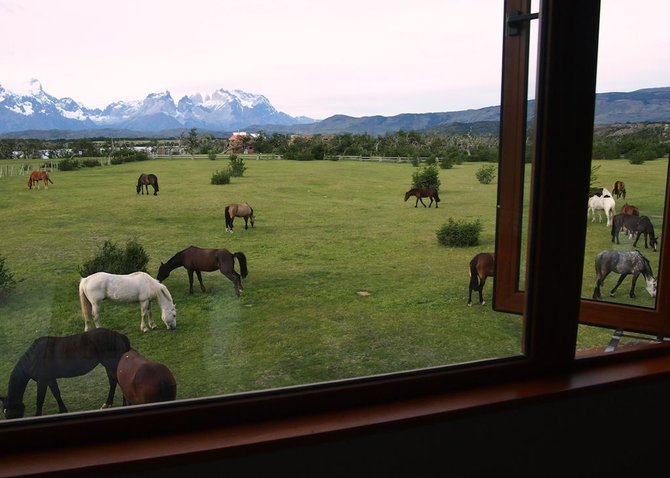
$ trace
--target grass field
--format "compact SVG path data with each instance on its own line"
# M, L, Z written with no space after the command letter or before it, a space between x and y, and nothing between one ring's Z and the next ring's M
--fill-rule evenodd
M52 173L54 184L47 190L28 190L25 176L0 177L0 252L18 282L15 290L0 302L0 394L4 393L12 366L35 338L45 335L69 335L84 331L77 293L78 266L93 256L106 239L123 245L130 238L138 240L150 256L148 272L155 277L159 264L190 244L245 252L249 268L241 299L235 296L232 283L217 272L202 274L208 292L189 295L186 270L177 268L165 282L177 306L177 331L169 332L163 327L145 334L139 331L140 313L138 304L103 303L101 318L103 326L128 334L133 347L150 358L167 364L177 378L179 400L364 376L520 354L521 317L492 311L490 304L493 280L485 288L486 305L467 307L468 262L476 252L494 249L496 184L482 185L474 177L481 164L466 163L441 172L440 207L427 209L402 200L415 168L407 164L337 161L303 162L247 159L245 175L222 187L209 184L213 172L227 167L227 161L171 159ZM630 201L651 217L660 235L667 160L658 160L635 167L624 161L601 161L599 176L608 189L615 178L625 180ZM59 381L63 397L71 411L98 409L106 395L106 378L100 366L88 375ZM482 220L481 245L470 248L449 248L438 245L435 232L449 219ZM598 251L612 246L606 225L588 222L583 297L591 297L595 277L591 260ZM256 211L256 228L244 231L244 221L236 218L234 235L226 233L222 210L227 203L248 201ZM160 184L159 196L136 195L135 184L140 172L157 173ZM604 346L612 331L581 326L579 347ZM627 299L625 282L616 301L653 306L640 281L637 300ZM25 395L28 416L34 412L35 388L32 382ZM47 393L45 414L57 412L54 399ZM658 253L646 253L657 271ZM631 248L630 241L622 236L620 248ZM161 327L159 308L152 306Z

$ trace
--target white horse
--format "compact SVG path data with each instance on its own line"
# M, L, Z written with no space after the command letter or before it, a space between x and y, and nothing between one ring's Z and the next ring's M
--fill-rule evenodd
M595 195L590 198L588 204L587 215L591 215L593 223L597 214L599 222L602 222L602 215L597 211L604 211L607 218L607 226L610 227L612 223L612 219L615 213L615 201L611 194L607 189L603 188L603 192L602 196Z
M96 328L101 326L98 317L101 302L106 299L118 302L139 302L141 309L141 319L140 330L145 332L156 327L151 314L151 300L156 298L161 309L161 317L168 330L174 330L176 326L176 310L170 293L166 286L162 284L144 272L136 272L125 275L120 275L103 272L98 272L80 280L79 293L82 313L85 323L85 331L89 330L89 321L91 317L95 323Z

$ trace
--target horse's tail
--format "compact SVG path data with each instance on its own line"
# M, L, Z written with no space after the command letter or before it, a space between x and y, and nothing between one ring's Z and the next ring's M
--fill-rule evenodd
M154 179L155 189L156 192L159 192L159 187L158 180L157 176L154 175Z
M434 198L436 202L440 202L440 198L439 198L437 189L435 189L434 192Z
M164 378L159 380L158 387L158 401L171 401L176 399L176 381Z
M245 254L242 252L234 252L234 257L238 259L239 264L240 268L240 273L243 278L246 278L248 274L247 263Z
M33 181L32 176L33 175L29 176L28 182L28 186L31 190L33 183Z
M49 176L49 175L45 173L46 178L48 181L49 182L53 184L53 182Z
M92 305L86 294L85 287L85 278L81 278L79 285L79 296L80 300L81 310L84 320L88 323L88 320L90 320L92 315Z
M469 268L470 278L470 282L469 286L471 290L477 290L479 286L480 282L477 270L477 256L470 261Z
M230 224L230 216L229 211L230 207L231 206L227 205L224 210L225 222L227 228Z

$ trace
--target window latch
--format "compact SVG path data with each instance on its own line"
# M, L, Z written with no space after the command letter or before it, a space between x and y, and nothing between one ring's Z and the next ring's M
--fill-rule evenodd
M523 27L526 23L538 18L539 13L524 14L520 11L514 10L509 13L507 18L506 25L506 36L516 36L520 35Z

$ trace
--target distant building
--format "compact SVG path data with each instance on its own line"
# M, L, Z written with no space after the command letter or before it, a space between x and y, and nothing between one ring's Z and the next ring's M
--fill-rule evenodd
M236 132L232 133L228 140L228 146L224 154L250 154L255 153L253 146L253 140L259 136L258 134L239 131Z

